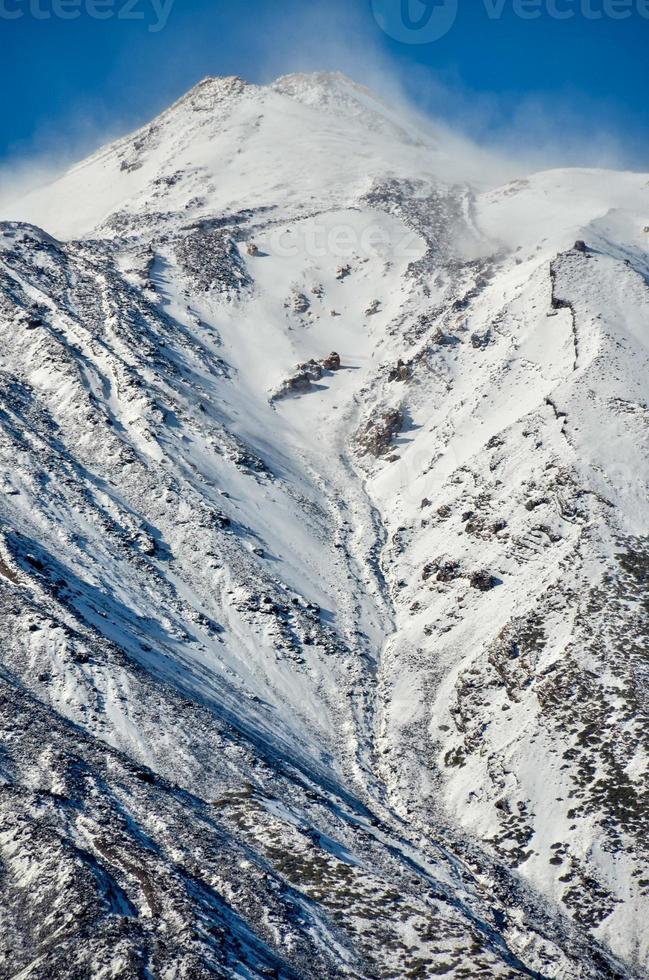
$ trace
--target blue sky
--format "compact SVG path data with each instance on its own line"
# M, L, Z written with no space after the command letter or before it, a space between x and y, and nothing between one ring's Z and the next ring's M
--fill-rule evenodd
M286 71L339 68L387 93L397 83L422 109L443 118L483 142L510 145L523 151L535 146L553 162L615 163L649 171L649 0L425 0L429 3L460 4L453 27L431 43L406 43L424 38L413 29L404 40L396 40L404 2L414 22L428 15L422 0L215 0L0 0L0 69L3 94L0 133L0 165L35 156L54 161L87 153L98 143L146 121L207 74L240 74L252 81L265 81ZM560 20L550 14L551 3L574 16ZM486 7L500 6L500 17L489 17ZM387 20L388 34L379 26L380 16Z

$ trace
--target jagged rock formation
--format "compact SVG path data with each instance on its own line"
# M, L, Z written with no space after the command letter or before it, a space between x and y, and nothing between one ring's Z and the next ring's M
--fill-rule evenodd
M276 401L293 395L297 395L316 390L317 384L324 376L340 370L341 366L340 355L336 352L331 352L328 356L319 360L311 358L306 362L297 365L292 375L286 379L273 395L271 400Z
M207 79L143 130L103 149L50 186L19 202L0 227L0 604L3 614L0 782L0 975L39 977L448 977L638 978L648 976L649 854L648 477L649 255L645 232L649 187L647 176L566 170L487 187L462 166L462 145L412 122L341 76L291 76L263 89L236 79ZM475 171L489 175L496 165L483 157Z

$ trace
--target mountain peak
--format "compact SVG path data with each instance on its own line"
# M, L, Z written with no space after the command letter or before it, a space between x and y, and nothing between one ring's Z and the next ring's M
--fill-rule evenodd
M205 78L170 109L16 206L60 238L57 242L31 224L0 223L0 609L3 614L0 781L2 950L8 976L90 976L369 978L434 975L638 980L649 975L647 856L649 525L646 379L649 374L648 176L565 170L516 180L485 193L460 184L471 152L337 73L287 76L264 88L233 78Z
M123 228L122 215L164 214L179 222L225 212L229 214L267 199L269 188L278 187L285 202L317 201L320 207L344 206L364 193L373 181L398 171L415 179L433 174L446 178L439 168L444 162L434 136L417 129L368 90L339 72L286 75L267 86L254 85L237 76L205 77L171 107L137 131L105 147L50 185L15 203L6 217L43 223L47 229L62 238L85 236L116 216L119 228ZM83 172L83 196L79 196L79 173ZM340 148L345 146L345 167L341 168ZM70 194L76 205L69 207Z
M281 76L270 86L273 90L308 105L324 107L333 104L339 105L371 101L376 104L380 101L372 91L339 71L333 72L319 71L308 73L293 73Z
M225 100L238 97L251 87L249 83L239 76L206 76L195 85L184 95L171 106L164 115L182 106L189 106L199 111L208 109Z

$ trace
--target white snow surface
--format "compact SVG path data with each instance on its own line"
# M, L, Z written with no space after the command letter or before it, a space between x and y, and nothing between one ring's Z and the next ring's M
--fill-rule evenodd
M649 175L560 169L496 185L500 164L458 139L392 109L342 75L289 76L265 88L234 79L207 79L151 124L106 148L12 206L0 229L1 410L0 591L7 626L2 683L9 685L7 745L30 717L30 749L8 748L0 770L9 801L19 793L29 828L49 820L72 855L52 870L39 837L26 856L7 830L0 847L11 885L7 908L51 886L63 905L58 920L38 911L29 928L9 912L2 929L13 976L32 976L71 954L94 976L408 976L649 977L649 665L649 427ZM81 902L94 940L82 950L64 908Z

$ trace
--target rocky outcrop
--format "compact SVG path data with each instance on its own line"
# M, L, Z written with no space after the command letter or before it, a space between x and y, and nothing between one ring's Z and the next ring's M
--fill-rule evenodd
M380 457L385 455L392 446L395 436L402 430L405 420L404 411L400 408L391 408L379 411L372 415L360 426L355 435L353 443L357 453L362 456Z
M176 243L175 250L178 262L195 289L200 292L210 293L215 292L227 297L235 297L250 289L252 282L233 237L227 231L206 231L198 230L183 237Z
M288 397L304 394L314 390L318 381L324 377L340 370L341 366L340 356L337 352L333 352L326 357L320 360L311 359L306 362L297 365L293 374L283 382L279 388L271 397L271 401L275 402Z

